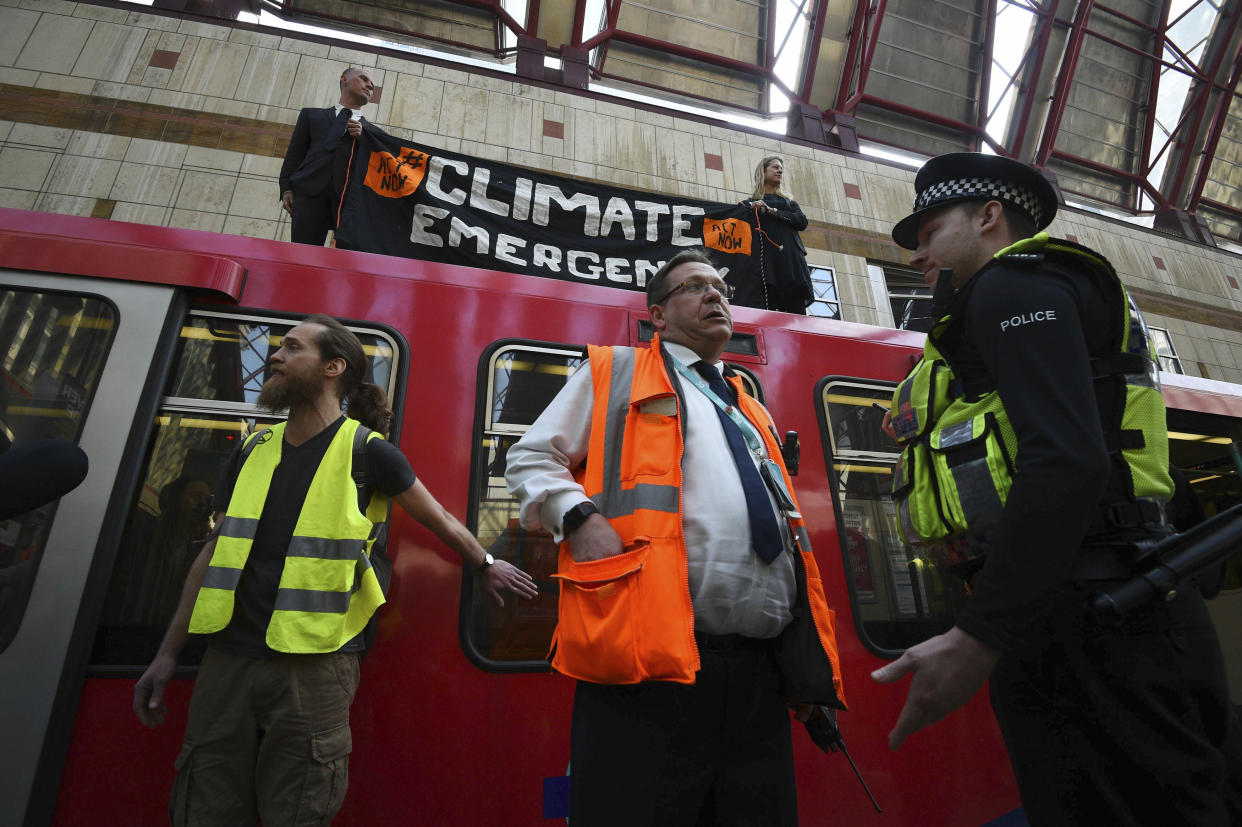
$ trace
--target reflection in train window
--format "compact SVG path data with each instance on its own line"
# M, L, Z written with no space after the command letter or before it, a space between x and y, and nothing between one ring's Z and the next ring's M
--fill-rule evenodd
M252 431L280 420L254 404L267 373L267 358L279 348L281 336L295 325L297 320L256 318L196 311L185 321L172 372L145 457L140 488L128 517L90 659L92 674L102 675L146 665L153 657L178 602L186 573L212 530L212 500L224 464L235 447ZM397 355L395 342L383 332L351 326L369 355L368 380L382 385L392 399ZM182 667L196 666L203 652L202 641L192 641L179 660Z
M860 638L876 651L887 652L904 649L950 628L966 596L960 579L916 555L899 537L895 507L890 496L893 466L898 452L896 444L881 431L881 423L892 398L892 384L840 379L822 381L819 391L830 450L844 561Z
M491 669L504 670L547 669L546 657L557 618L558 582L551 577L556 573L558 551L550 535L543 530L529 531L518 526L518 501L508 494L504 477L508 448L516 443L569 379L588 362L582 347L532 344L504 344L484 355L485 367L481 421L474 489L476 502L474 528L480 543L497 559L503 559L531 573L540 591L536 600L506 600L504 608L472 591L474 578L463 577L463 647L477 663ZM748 392L762 400L762 389L753 373L734 364Z
M1242 452L1242 423L1234 418L1170 409L1167 413L1170 459L1171 464L1180 471L1191 492L1191 502L1175 497L1173 519L1175 525L1180 531L1189 528L1186 519L1209 518L1242 502ZM1210 585L1220 585L1222 591L1242 589L1242 551L1231 558L1223 571L1209 573Z
M279 348L281 337L298 322L284 319L240 318L219 313L196 312L184 323L179 341L175 368L166 390L166 396L176 399L192 399L251 404L256 402L263 383L268 377L268 359ZM367 381L380 385L392 396L391 384L396 366L393 341L379 332L355 329L369 360Z
M0 293L0 451L47 437L78 443L118 323L115 308L102 298L4 288ZM8 646L20 626L43 552L55 507L52 503L0 523L0 652Z
M478 593L462 601L462 611L467 613L463 645L479 662L494 667L508 664L509 668L543 668L556 619L559 590L553 576L557 567L557 547L546 531L528 531L518 526L518 502L507 493L504 475L508 448L516 443L577 369L586 363L583 348L560 346L505 345L484 356L487 366L483 419L474 478L476 501L474 528L480 543L493 555L529 572L540 590L535 600L506 600L503 608ZM464 578L466 588L471 588L473 578Z

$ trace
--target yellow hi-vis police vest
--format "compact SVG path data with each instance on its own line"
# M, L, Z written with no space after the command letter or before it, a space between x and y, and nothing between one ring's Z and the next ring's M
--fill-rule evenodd
M892 425L903 450L894 471L893 492L901 535L911 545L933 553L941 560L955 565L986 553L989 533L998 524L1017 469L1017 439L999 395L994 389L973 400L962 395L951 365L953 354L944 352L946 331L960 320L951 313L938 320L926 341L923 358L897 387L892 402ZM1049 262L1097 282L1114 305L1114 352L1093 355L1092 364L1099 400L1102 381L1123 382L1125 404L1099 410L1108 450L1125 461L1116 464L1095 525L1124 530L1159 524L1174 485L1169 475L1164 401L1159 390L1158 370L1144 321L1107 260L1085 247L1041 233L998 252L995 258L1014 264Z
M266 633L266 645L276 651L299 654L334 652L362 631L375 610L386 601L370 560L370 553L377 529L387 517L387 499L377 493L372 496L365 515L358 507L359 494L352 475L355 437L361 424L347 417L329 446L313 478L288 547L271 618ZM232 615L235 591L251 549L275 468L280 463L285 422L247 437L248 456L244 458L190 622L190 633L212 633L225 629ZM372 431L366 439L380 436Z

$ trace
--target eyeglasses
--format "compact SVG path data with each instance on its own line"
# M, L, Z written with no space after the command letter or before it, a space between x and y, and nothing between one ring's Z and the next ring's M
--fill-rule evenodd
M653 304L662 304L670 297L679 290L683 290L690 295L697 295L706 291L709 287L715 289L726 302L735 295L735 287L722 281L710 281L694 278L690 278L668 291Z

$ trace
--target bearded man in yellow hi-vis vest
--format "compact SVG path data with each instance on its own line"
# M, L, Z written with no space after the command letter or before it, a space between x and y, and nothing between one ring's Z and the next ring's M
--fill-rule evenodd
M194 690L169 811L173 825L293 824L328 823L344 801L351 740L349 711L357 685L366 626L385 598L370 555L393 500L479 571L484 588L503 606L502 592L533 598L537 590L528 574L487 554L468 530L432 498L399 450L385 439L392 416L384 390L364 380L367 363L360 340L336 320L317 314L290 330L270 359L271 375L262 388L259 404L275 412L288 409L288 421L252 434L231 456L216 490L215 532L193 563L177 610L157 654L135 688L133 710L145 726L158 727L167 712L162 696L189 634L210 635Z
M507 484L520 501L524 527L545 528L561 543L557 577L561 586L552 668L577 680L571 731L570 823L584 826L798 824L789 706L805 721L815 705L844 708L833 622L771 417L720 359L734 329L727 299L734 293L704 252L690 250L669 259L646 285L649 316L657 335L649 348L588 347L589 359L508 454Z

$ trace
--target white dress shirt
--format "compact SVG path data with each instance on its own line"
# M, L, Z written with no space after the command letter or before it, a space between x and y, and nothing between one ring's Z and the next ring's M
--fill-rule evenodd
M675 372L671 380L681 386L687 409L682 412L685 440L683 460L682 517L696 630L710 634L738 634L760 638L774 637L790 622L796 587L788 523L776 512L787 552L768 565L753 551L744 491L713 402ZM572 507L588 499L569 471L586 457L593 410L593 385L588 364L576 372L518 443L508 450L506 477L509 491L521 501L520 519L524 528L546 528L559 543L562 517ZM701 359L690 349L674 343L664 343L671 357L690 367Z

